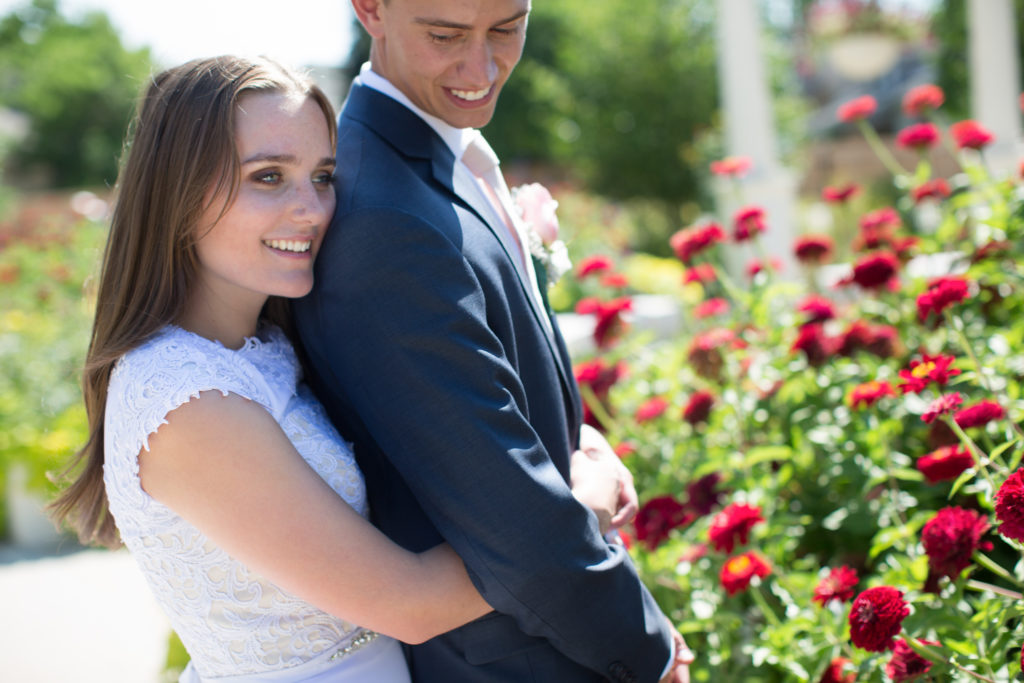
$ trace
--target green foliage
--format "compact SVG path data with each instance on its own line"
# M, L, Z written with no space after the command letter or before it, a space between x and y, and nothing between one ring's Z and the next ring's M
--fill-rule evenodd
M717 98L712 14L707 3L691 0L658 0L641 4L624 0L596 3L579 0L554 0L533 6L524 58L504 90L498 110L486 133L503 160L525 159L553 161L571 168L596 192L614 198L649 198L675 206L700 197L702 159L694 146L701 132L710 127Z
M57 187L112 185L116 178L117 163L123 139L137 95L151 69L148 49L130 51L124 48L115 30L104 13L90 12L74 23L61 15L55 0L36 0L0 19L0 104L29 115L30 130L27 138L12 151L13 161L25 170L41 170Z

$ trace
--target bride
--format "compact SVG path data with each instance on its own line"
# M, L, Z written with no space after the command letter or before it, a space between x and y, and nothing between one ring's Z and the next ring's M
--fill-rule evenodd
M459 557L445 544L415 555L392 543L368 522L363 480L350 451L300 378L300 365L285 332L286 298L303 296L312 288L312 263L334 208L334 115L324 93L303 78L268 60L221 57L193 61L156 75L141 100L118 183L118 198L103 260L95 318L83 381L91 437L75 461L84 465L52 506L56 520L74 525L83 541L128 546L192 659L182 681L343 681L408 682L409 676L398 641L417 643L479 617L491 609L477 593ZM618 501L616 464L578 452L573 458L573 492L608 524Z

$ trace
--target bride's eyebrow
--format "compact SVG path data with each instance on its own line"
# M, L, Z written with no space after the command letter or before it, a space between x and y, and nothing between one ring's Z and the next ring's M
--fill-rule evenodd
M241 164L243 166L255 163L264 163L268 162L286 165L298 165L299 161L295 155L287 154L257 153L242 161ZM322 158L317 162L316 166L320 167L327 166L336 166L336 158L328 156Z

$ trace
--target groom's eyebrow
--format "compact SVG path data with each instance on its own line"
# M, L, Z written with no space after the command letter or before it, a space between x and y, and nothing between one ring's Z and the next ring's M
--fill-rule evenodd
M465 30L471 30L474 26L455 22L440 18L426 17L418 17L413 19L413 22L417 24L442 28ZM528 9L516 13L508 18L500 20L492 26L499 26L513 22L525 16L529 13Z

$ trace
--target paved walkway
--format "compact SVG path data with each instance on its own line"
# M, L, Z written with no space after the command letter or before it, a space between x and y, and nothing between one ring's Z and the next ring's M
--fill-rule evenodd
M0 679L14 683L160 683L170 628L128 552L78 549L29 551L0 546Z

